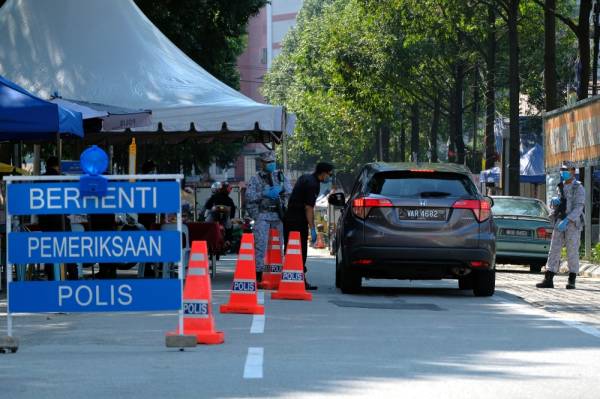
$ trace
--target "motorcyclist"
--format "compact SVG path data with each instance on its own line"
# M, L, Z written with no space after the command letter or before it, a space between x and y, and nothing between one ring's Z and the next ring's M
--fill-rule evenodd
M223 225L225 232L225 240L230 242L232 238L232 225L231 220L235 217L236 207L234 202L229 195L232 189L231 185L227 182L214 182L211 187L212 195L207 201L204 206L204 212L207 222L217 222Z

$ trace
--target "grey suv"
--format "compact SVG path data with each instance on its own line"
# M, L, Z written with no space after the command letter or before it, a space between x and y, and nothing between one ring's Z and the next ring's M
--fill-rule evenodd
M495 288L495 228L491 213L492 200L481 195L471 180L469 171L465 166L453 164L373 163L362 167L347 202L342 193L331 194L329 198L330 204L343 207L337 227L334 248L336 256L336 285L345 293L354 293L359 291L363 277L379 279L458 279L460 289L473 289L475 296L492 296Z

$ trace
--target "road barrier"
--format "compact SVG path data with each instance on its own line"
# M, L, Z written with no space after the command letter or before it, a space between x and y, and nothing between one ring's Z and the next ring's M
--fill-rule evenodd
M96 194L84 191L83 180L87 177L69 176L11 176L3 178L7 184L6 206L7 210L7 266L6 270L7 290L7 337L0 339L0 350L7 349L16 352L19 343L13 336L13 313L79 312L167 311L179 310L179 332L183 332L183 311L182 307L183 271L181 238L182 226L180 191L181 175L107 175L104 193ZM37 282L25 281L12 282L12 267L19 264L104 263L126 263L130 262L178 263L178 279L142 280L105 280ZM117 213L173 213L177 214L176 231L125 231L35 232L13 231L18 225L18 217L29 215L110 214Z

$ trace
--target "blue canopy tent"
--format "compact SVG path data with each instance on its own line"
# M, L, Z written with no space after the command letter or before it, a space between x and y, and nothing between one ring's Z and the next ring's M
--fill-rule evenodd
M520 161L520 183L545 184L544 155L542 145L536 144L522 155ZM491 169L483 170L480 174L480 182L491 182L498 183L500 178L500 167L495 167ZM600 183L600 171L595 171L593 174L593 180Z
M520 183L526 183L541 184L545 183L544 158L544 154L542 146L536 143L533 147L521 155L520 164ZM500 178L500 167L495 167L491 169L483 170L480 174L480 181L485 182L493 182L498 183Z
M72 111L53 103L40 99L17 85L0 76L0 141L18 140L23 141L48 141L56 139L57 134L68 134L83 137L83 125L81 113Z

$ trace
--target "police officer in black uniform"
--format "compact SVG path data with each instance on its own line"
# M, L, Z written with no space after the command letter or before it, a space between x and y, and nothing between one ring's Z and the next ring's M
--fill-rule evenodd
M329 182L334 168L332 164L325 162L321 162L316 165L315 173L302 175L298 180L294 187L288 203L288 208L284 218L284 236L286 248L290 231L299 231L301 236L301 242L304 270L305 275L307 271L306 265L308 233L310 228L311 243L314 244L317 239L317 234L314 219L314 209L316 201L320 191L320 183L325 182ZM306 289L313 290L317 290L316 286L310 285L305 279Z

